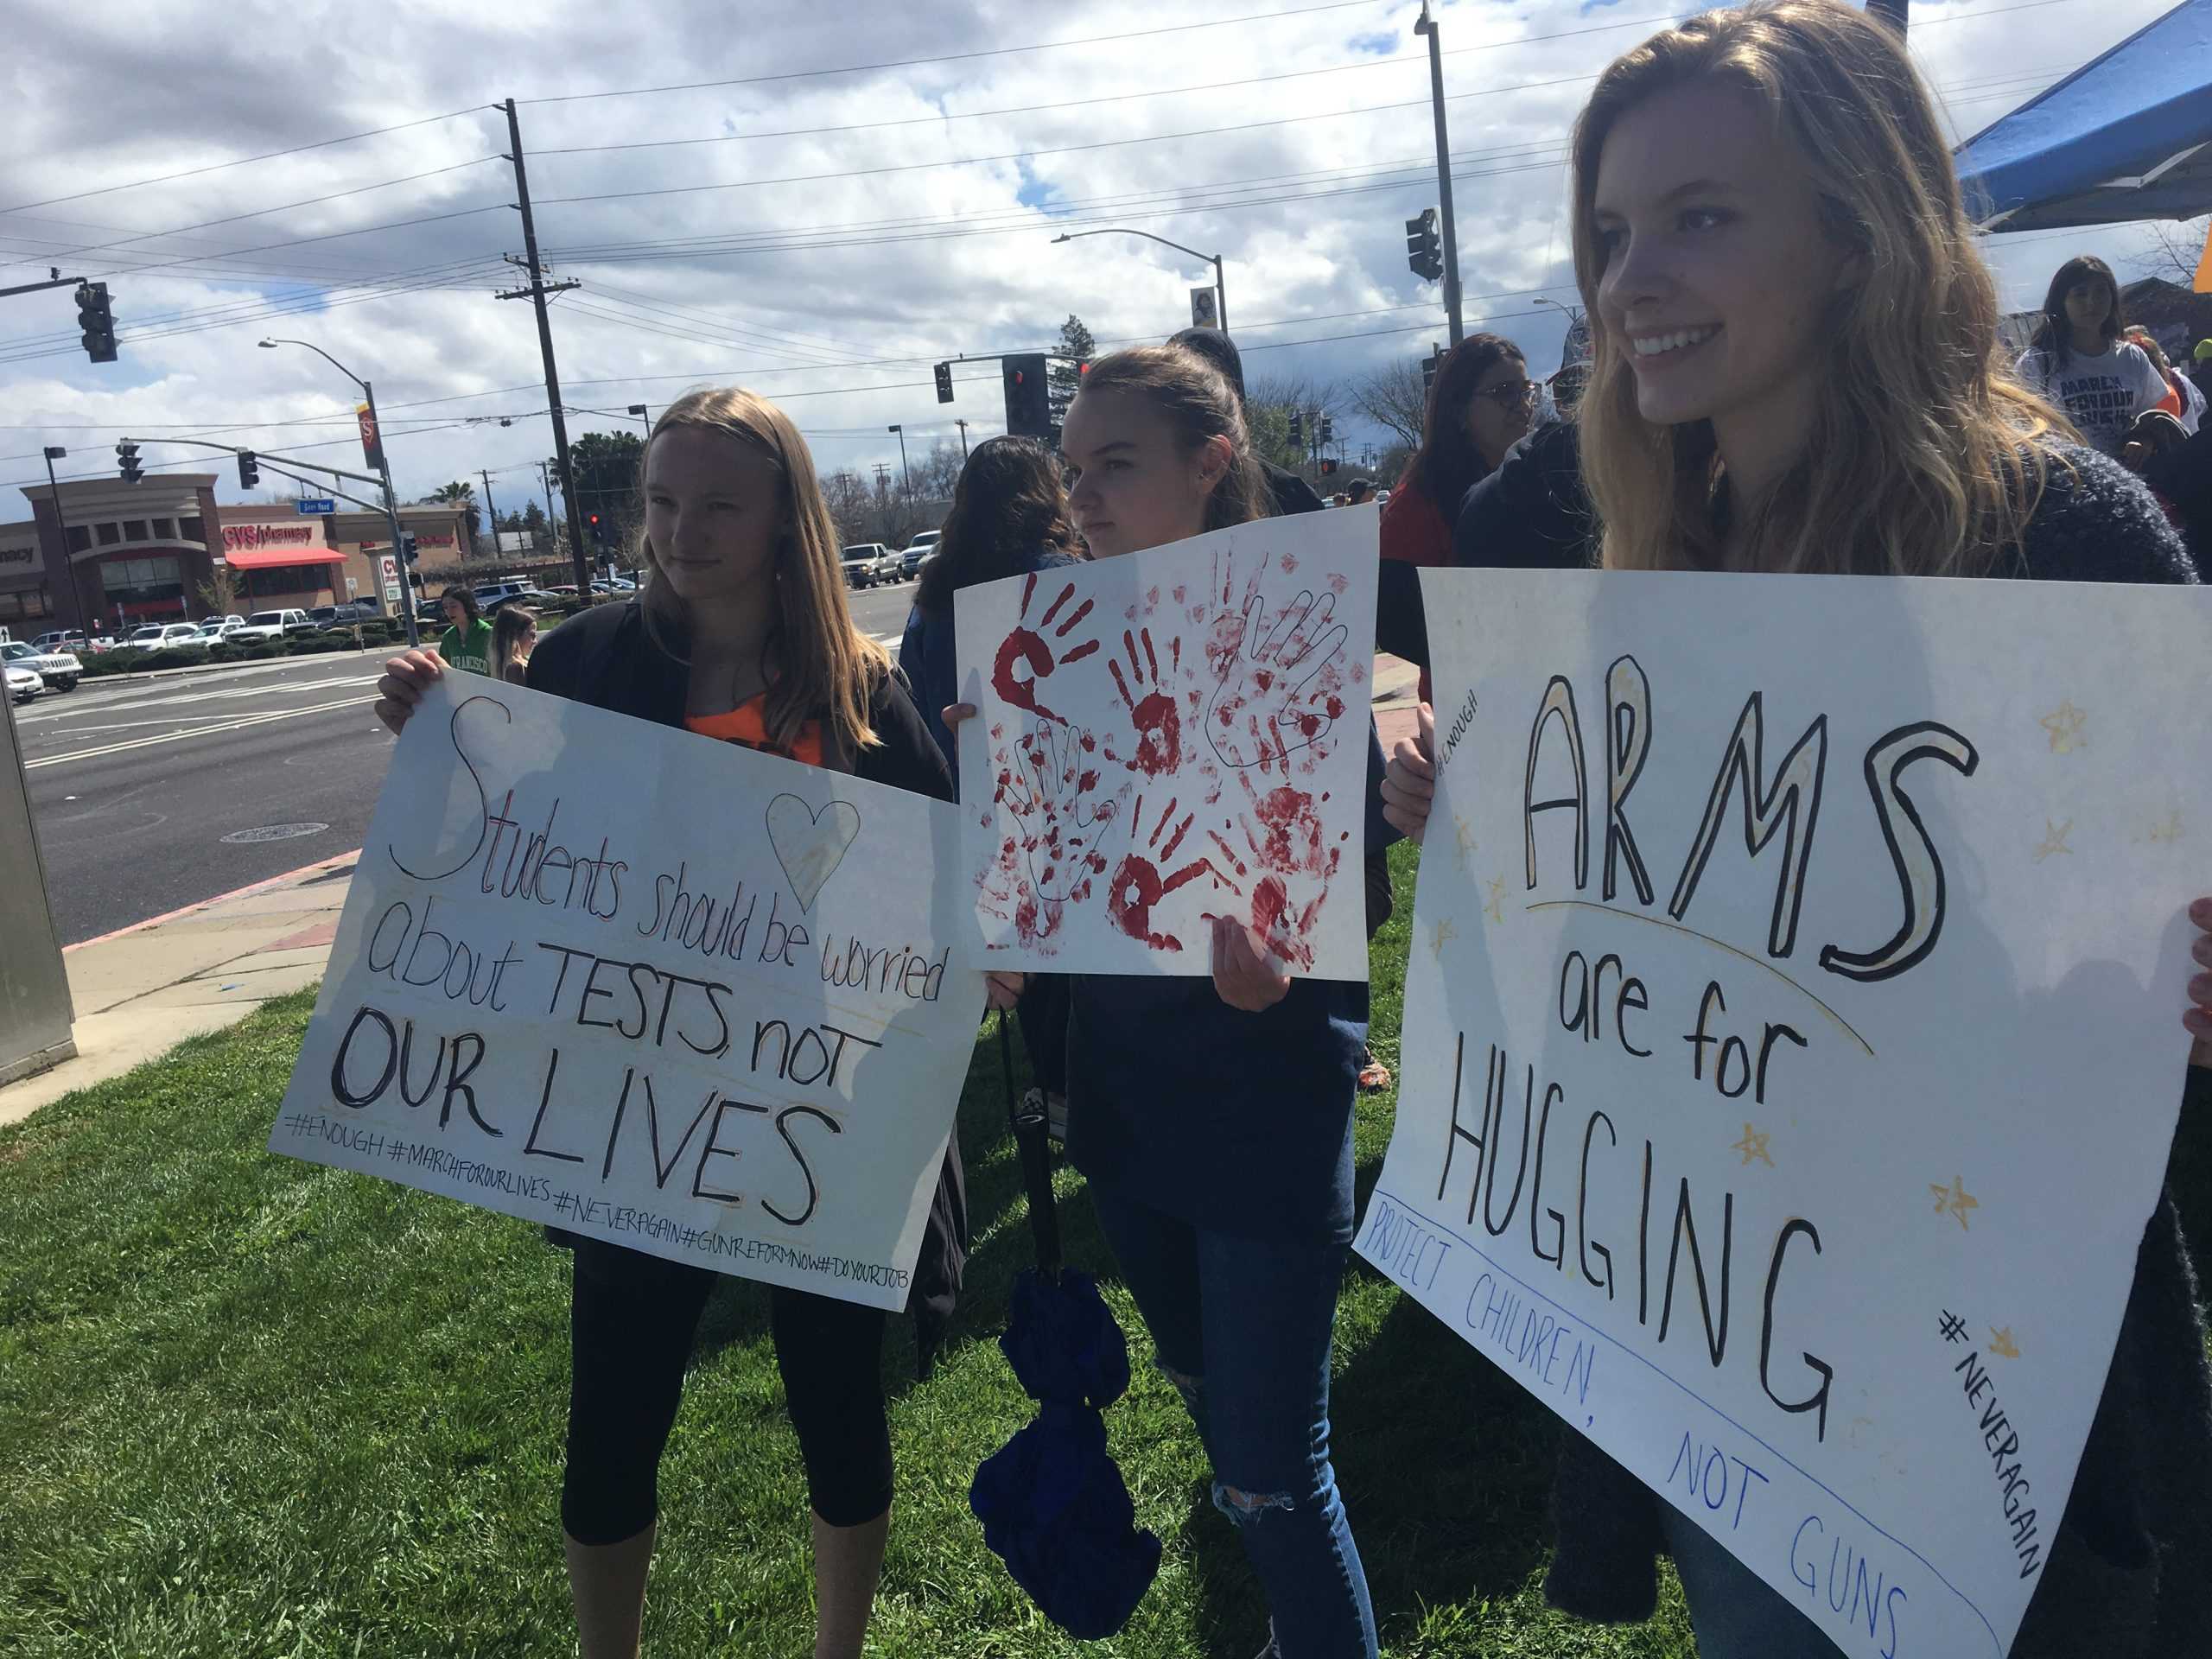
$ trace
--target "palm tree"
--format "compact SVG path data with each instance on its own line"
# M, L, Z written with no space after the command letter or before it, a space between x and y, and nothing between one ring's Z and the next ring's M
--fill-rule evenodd
M429 503L462 508L466 515L469 541L473 546L480 532L480 511L476 502L473 483L455 480L442 486L425 499Z

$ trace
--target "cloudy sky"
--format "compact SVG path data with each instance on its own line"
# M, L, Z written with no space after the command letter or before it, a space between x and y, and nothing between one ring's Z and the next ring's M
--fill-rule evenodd
M1047 347L1072 311L1104 342L1159 340L1188 321L1187 289L1211 275L1198 261L1131 235L1052 244L1059 232L1130 226L1227 258L1227 303L1250 373L1343 378L1445 337L1439 290L1407 271L1402 221L1436 200L1426 55L1408 0L1203 0L1189 10L1096 2L1042 9L1007 0L821 0L805 6L670 0L647 10L559 0L524 6L397 0L372 10L264 0L35 0L5 67L12 130L0 161L0 287L44 278L48 265L108 281L122 337L119 363L86 362L67 289L0 301L0 520L29 516L16 486L42 477L41 445L67 445L63 474L111 474L117 438L199 435L353 466L350 385L308 352L255 349L265 334L310 340L375 383L402 497L486 469L502 512L528 498L551 442L531 308L500 299L523 245L500 99L517 99L542 252L571 290L551 310L571 439L699 384L741 381L786 403L827 470L899 460L891 421L924 445L966 416L971 439L1000 429L1003 411L995 365L957 369L958 403L936 403L930 365L942 358ZM1556 362L1569 283L1562 143L1592 79L1667 16L1639 0L1462 0L1440 7L1467 321L1520 340L1540 371ZM2165 10L2170 0L1913 0L1912 49L1964 137ZM2080 247L2138 275L2151 238L2139 228L1993 239L2008 308L2037 303L2050 269ZM230 469L148 441L146 463Z

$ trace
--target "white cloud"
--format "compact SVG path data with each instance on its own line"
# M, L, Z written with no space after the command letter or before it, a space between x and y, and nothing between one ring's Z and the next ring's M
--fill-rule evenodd
M1103 340L1164 338L1211 268L1135 236L1052 243L1059 232L1128 225L1226 258L1230 321L1254 372L1338 377L1444 338L1437 291L1405 270L1401 222L1435 200L1426 58L1410 0L1393 0L1036 52L1001 47L1159 30L1165 13L1128 3L1044 12L999 0L913 7L848 0L781 10L683 0L647 12L560 0L524 10L427 0L385 14L373 50L328 18L262 1L168 0L160 7L45 0L11 73L12 135L0 171L1 286L39 278L48 263L107 276L124 337L119 364L85 362L67 289L8 300L0 318L0 481L33 478L42 443L71 447L70 471L108 471L116 437L264 423L223 439L347 462L352 389L311 353L254 349L264 333L310 340L375 381L403 493L491 467L495 497L520 499L551 446L530 307L491 297L516 282L520 238L497 97L558 100L521 106L541 243L579 289L553 310L564 389L575 433L618 424L624 407L735 375L789 404L828 468L896 460L895 420L914 438L996 430L1003 413L991 367L963 369L957 404L934 402L930 361L1048 345L1071 311ZM1522 290L1568 299L1563 140L1591 77L1652 26L1657 8L1459 3L1440 7L1467 313L1554 361L1562 322ZM2070 0L2026 10L1923 2L1913 8L1914 51L1966 133L2156 16L2166 0ZM2129 264L2145 238L2123 230L1992 245L2009 307L2033 304L2050 269L2080 247ZM454 111L454 118L138 188L79 194ZM927 57L949 61L617 98L574 96ZM584 147L721 137L729 141L589 153ZM1268 4L1217 0L1217 18Z

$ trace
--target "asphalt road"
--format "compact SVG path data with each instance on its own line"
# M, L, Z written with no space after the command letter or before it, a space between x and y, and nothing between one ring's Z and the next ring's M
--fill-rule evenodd
M256 665L155 681L86 681L72 692L50 691L15 710L56 926L64 944L79 942L359 848L383 782L392 741L370 709L383 652L346 653L276 665ZM852 593L854 616L865 631L895 645L913 594L910 583Z

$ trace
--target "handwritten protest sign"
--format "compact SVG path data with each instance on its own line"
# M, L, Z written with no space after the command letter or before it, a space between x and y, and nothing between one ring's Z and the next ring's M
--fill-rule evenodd
M955 597L957 652L969 671L962 693L981 713L961 751L968 872L985 959L996 965L1128 975L1209 974L1208 917L1227 914L1249 921L1291 972L1356 981L1366 976L1361 863L1377 550L1377 511L1365 507L1261 520L1141 553L965 588Z
M983 1003L981 976L948 961L967 906L927 871L957 867L951 805L526 690L449 675L428 696L403 734L361 854L315 1012L270 1141L270 1150L389 1179L676 1260L874 1306L902 1307Z
M2201 590L1797 576L1424 571L1442 766L1420 868L1395 1132L1357 1247L1450 1327L1756 1571L1854 1658L2003 1655L2042 1576L2099 1396L2175 1123L2189 1042L2177 1026L2192 937L2183 912L2212 868L2212 745L2196 706L2212 618Z

